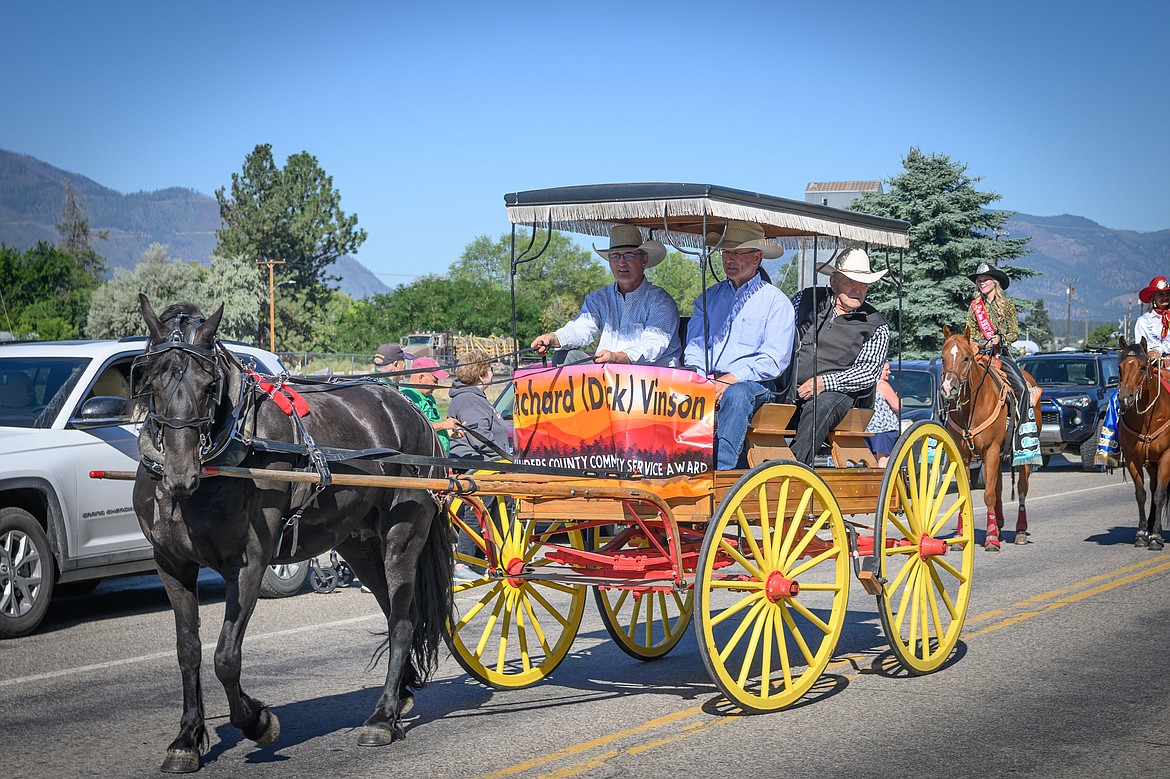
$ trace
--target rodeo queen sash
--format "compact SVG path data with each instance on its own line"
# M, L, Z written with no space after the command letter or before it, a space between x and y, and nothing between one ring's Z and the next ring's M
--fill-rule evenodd
M518 463L585 470L621 470L659 478L704 474L712 471L715 399L713 384L692 371L639 365L589 364L547 369L541 368L516 371L514 378L515 459Z
M989 316L984 305L983 300L980 298L973 301L972 308L975 314L976 321L985 340L989 341L996 333Z

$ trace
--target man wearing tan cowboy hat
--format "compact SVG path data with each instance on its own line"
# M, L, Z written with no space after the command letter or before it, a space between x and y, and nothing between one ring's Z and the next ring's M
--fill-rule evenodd
M789 366L793 336L794 310L789 299L762 274L760 264L763 259L775 259L783 254L783 248L765 238L763 227L754 223L729 220L725 231L708 233L707 244L720 252L725 280L710 288L696 300L688 328L683 364L715 381L717 403L715 443L716 470L730 470L741 465L747 428L755 411L773 395L775 382Z
M594 363L618 363L675 366L681 349L677 306L669 293L645 279L645 271L661 262L667 254L664 245L656 240L643 241L640 229L633 225L618 224L611 229L609 248L594 250L609 262L615 282L587 296L577 317L560 329L537 337L531 345L538 355L544 355L551 349L577 349L598 342Z
M888 357L889 327L883 316L865 301L869 286L882 278L887 271L872 272L867 252L858 248L844 250L834 261L819 266L818 272L830 274L830 287L810 287L795 295L797 341L789 400L798 406L794 421L797 430L790 447L796 459L810 465L829 433L855 405L872 403L873 392Z

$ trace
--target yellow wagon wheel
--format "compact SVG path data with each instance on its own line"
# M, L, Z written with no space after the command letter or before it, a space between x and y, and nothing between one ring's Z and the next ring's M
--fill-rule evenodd
M637 659L653 660L664 656L676 646L689 627L693 613L693 588L688 588L682 592L664 589L646 590L633 581L630 587L612 588L594 587L594 598L603 623L611 637L624 652ZM638 533L621 545L620 549L646 549L654 546L644 534ZM592 531L596 549L604 546L613 539L600 528ZM668 548L665 532L657 535L657 547ZM668 578L669 572L663 571L663 576Z
M793 704L811 689L827 666L842 632L847 605L850 576L850 549L840 508L825 482L811 469L797 462L768 462L747 472L726 494L709 526L699 559L696 584L698 602L696 628L700 653L713 680L730 701L751 712L768 712Z
M878 609L883 628L895 657L908 672L917 676L935 671L947 660L958 641L970 601L974 560L974 519L967 471L957 446L949 434L937 423L923 420L902 434L887 464L878 504L874 555L882 591L878 596Z
M517 518L514 501L500 497L487 513L489 520L489 541L485 543L479 521L460 510L465 501L456 498L448 510L455 529L470 534L481 552L497 567L490 570L480 558L456 553L456 560L484 572L477 580L455 583L456 614L447 626L446 641L456 659L468 674L484 684L501 689L515 689L530 686L546 678L568 654L583 617L587 593L585 585L521 577L517 574L537 573L551 562L544 557L546 541L584 550L583 534L562 523ZM477 498L466 499L482 511L483 503Z
M664 656L678 644L691 622L694 602L693 590L689 588L683 592L669 591L655 591L640 593L630 589L604 589L599 587L594 590L595 599L605 627L617 645L630 656L644 660L652 660Z

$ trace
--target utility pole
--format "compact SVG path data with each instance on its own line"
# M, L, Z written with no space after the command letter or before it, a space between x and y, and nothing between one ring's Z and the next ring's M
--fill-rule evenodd
M274 268L278 265L286 264L285 261L280 261L266 259L256 261L257 265L267 266L269 279L269 317L270 347L269 351L275 352L275 311L274 307L275 295Z
M1072 284L1080 279L1076 277L1067 277L1061 280L1066 283L1066 302L1067 306L1066 311L1066 346L1071 345L1071 299L1075 292Z

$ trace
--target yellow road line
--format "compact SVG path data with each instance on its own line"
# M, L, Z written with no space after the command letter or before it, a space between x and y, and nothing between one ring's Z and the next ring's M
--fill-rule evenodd
M1039 594L1002 609L997 609L967 620L968 623L1008 615L964 636L964 640L969 640L1079 602L1159 573L1170 571L1170 559L1160 557L1127 566L1086 579L1073 585ZM566 747L538 758L534 758L487 775L484 779L495 779L530 771L617 741L650 732L703 713L703 706L696 706L652 720L639 726ZM562 767L553 772L541 775L538 779L569 779L604 765L609 761L623 754L634 756L665 745L677 742L708 730L735 722L735 717L709 720L683 725L678 733L618 749L612 749L572 765ZM830 663L826 670L849 665L855 660L865 658L866 654L852 653ZM858 670L841 676L844 681L859 677L862 672ZM1016 609L1039 605L1050 600L1041 608L1015 613ZM1104 582L1086 590L1082 588Z

